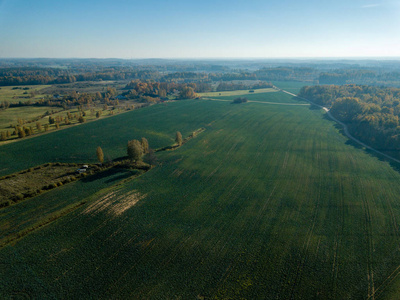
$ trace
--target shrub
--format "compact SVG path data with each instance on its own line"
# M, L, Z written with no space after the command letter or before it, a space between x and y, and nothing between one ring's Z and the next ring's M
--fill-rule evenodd
M232 103L234 104L238 104L247 102L248 100L247 98L243 97L237 97L239 98L235 98Z
M0 208L5 207L7 207L11 205L11 202L8 200L5 201L1 203L0 204Z
M14 196L15 201L19 201L23 199L24 198L23 194L20 193Z

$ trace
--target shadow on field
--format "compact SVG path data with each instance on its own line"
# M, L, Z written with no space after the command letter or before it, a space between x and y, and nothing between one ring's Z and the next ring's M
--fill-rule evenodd
M365 149L366 153L367 153L372 156L377 157L380 161L384 162L388 162L392 168L396 171L400 173L400 163L398 163L383 156L369 149ZM388 153L387 154L396 158L396 156L391 153L389 152L391 151L386 151L383 149L378 150L384 152Z
M398 163L370 149L366 148L355 141L351 139L346 135L342 126L334 121L325 114L323 116L324 119L334 122L334 127L339 130L339 133L343 135L348 140L344 144L349 145L357 149L361 150L383 162L388 162L392 168L396 171L400 173L400 163ZM388 150L384 149L377 149L377 150L395 158L396 158L397 153L393 151L392 152Z
M105 183L110 183L122 180L130 177L134 175L139 171L135 170L129 170L118 168L111 168L109 169L81 179L82 182L91 182L109 177L111 177L110 179L105 181Z

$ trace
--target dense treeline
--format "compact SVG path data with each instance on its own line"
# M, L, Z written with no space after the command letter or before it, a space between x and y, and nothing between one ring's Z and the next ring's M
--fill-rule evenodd
M204 64L172 64L157 62L153 65L145 61L140 64L129 63L125 61L116 61L113 65L104 61L87 61L83 60L68 63L55 67L40 67L40 63L36 63L37 66L17 67L0 67L0 86L21 85L60 84L89 81L152 80L159 82L196 83L198 88L194 92L207 92L212 90L211 85L216 82L255 80L268 81L291 81L318 82L322 84L360 84L394 86L400 86L400 75L399 66L394 63L373 65L366 67L355 64L304 64L304 66L289 65L283 66L272 66L266 67L262 64L258 65L258 69L235 69L224 66L216 66ZM222 91L227 89L219 89Z
M317 103L331 108L330 110L333 116L347 124L351 133L358 138L368 144L380 150L395 151L400 150L400 125L399 121L400 115L400 89L396 88L388 88L353 84L340 86L336 85L314 86L306 86L301 89L299 96L313 101ZM400 153L396 156L400 157Z
M221 81L248 80L284 80L311 81L318 76L315 70L308 68L266 68L253 72L238 71L222 72L172 72L164 74L158 71L149 69L143 70L139 67L137 68L131 67L127 68L123 67L118 67L102 69L95 69L91 70L83 69L40 68L28 67L30 68L0 68L0 86L23 85L55 84L70 83L86 81L115 80L153 80L161 82L168 82L189 83L193 82L205 84ZM204 92L209 91L205 86L201 91L200 86L198 92Z
M286 67L279 67L277 68L263 68L259 70L254 72L256 78L260 80L277 81L289 81L287 80L296 81L313 81L318 75L317 69L302 67L292 67L294 68Z
M55 84L72 83L82 81L116 80L122 80L135 78L144 80L145 79L157 78L161 76L156 72L148 70L122 69L112 68L101 70L86 71L77 69L78 70L70 70L51 68L0 68L0 86L23 85Z
M156 102L160 100L164 100L168 99L167 96L174 96L175 99L193 99L197 97L196 90L198 86L194 83L188 83L162 82L158 82L135 80L133 80L125 86L126 91L120 95L130 99L135 100L141 102Z

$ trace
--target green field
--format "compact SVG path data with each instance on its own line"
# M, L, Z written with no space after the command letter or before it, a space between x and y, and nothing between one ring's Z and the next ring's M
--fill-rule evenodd
M25 86L1 86L0 89L0 102L5 101L12 103L25 102L30 101L28 100L35 101L44 97L43 93L42 95L40 91L51 86L49 85L37 85L29 86L31 85L27 85ZM32 98L29 97L32 91L39 93L36 95ZM25 91L24 88L29 88Z
M35 138L0 147L0 159L4 174L47 161L95 161L95 146L101 145L106 155L114 158L124 154L127 140L146 136L154 148L172 144L175 131L180 130L184 136L203 126L206 130L177 150L158 153L159 165L138 178L118 186L110 186L126 176L92 181L88 187L95 196L87 196L84 181L45 194L31 200L42 205L26 202L1 210L1 222L15 228L27 216L26 222L33 222L42 209L46 210L53 205L71 205L85 198L87 203L69 214L0 250L1 269L0 298L21 297L39 298L186 299L372 299L398 296L393 280L400 272L399 226L400 218L400 174L388 164L347 143L332 121L325 119L321 111L304 106L270 105L252 102L238 105L217 101L191 100L158 105ZM282 103L297 102L278 93L267 93L282 97ZM29 149L32 155L18 161ZM265 102L270 101L265 93Z
M211 99L222 100L226 100L232 101L238 97L244 97L248 99L251 103L252 101L261 102L277 103L281 104L283 103L292 104L307 104L308 102L293 97L285 93L279 91L275 91L263 93L250 93L245 95L240 93L242 91L237 91L237 94L231 91L229 95L221 96L215 96L209 98Z
M54 110L54 108L48 107L42 107L24 106L26 107L21 107L9 108L5 110L0 110L0 130L9 130L11 134L14 128L10 128L10 124L14 126L18 124L18 119L21 119L29 121L35 118L44 114L48 111ZM35 127L35 122L24 125L27 126L31 126ZM56 108L57 111L61 109Z
M273 84L278 87L278 88L283 89L292 93L297 94L299 93L300 89L304 86L314 85L314 83L310 82L304 82L286 81L274 81Z
M219 104L201 105L195 105L191 102L183 101L139 109L79 126L75 126L65 130L52 132L29 139L23 139L13 143L0 146L0 176L18 171L49 162L91 163L97 160L95 153L98 146L102 147L106 161L126 155L126 145L129 140L145 137L149 140L150 147L154 149L169 145L174 141L176 131L181 131L184 136L201 127L213 121L220 116L221 112L213 109L213 105Z
M21 232L23 233L44 223L51 218L60 214L66 210L77 205L86 198L100 190L112 185L121 180L136 173L135 171L123 170L114 169L116 170L109 170L67 185L47 192L32 199L24 201L18 204L3 210L5 213L0 220L0 226L1 230L0 239L0 245L16 237Z
M247 95L263 93L275 92L277 91L271 88L266 88L264 89L255 89L253 93L250 93L249 90L245 90L227 91L215 92L199 93L200 96L204 97L229 96Z

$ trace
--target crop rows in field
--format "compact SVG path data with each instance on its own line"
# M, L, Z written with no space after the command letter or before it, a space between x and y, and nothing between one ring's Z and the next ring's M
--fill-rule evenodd
M28 232L36 229L44 224L56 219L61 215L73 208L77 206L88 197L100 190L108 187L123 179L136 174L136 171L132 171L120 169L111 169L80 180L61 187L20 203L11 207L3 208L1 212L0 225L0 247L1 247L13 240L23 236Z
M178 103L170 103L149 108L145 108L113 117L51 133L30 139L26 139L10 144L0 146L0 176L49 162L91 163L97 160L95 153L98 146L102 147L106 160L113 159L126 155L126 145L129 140L145 137L149 140L150 147L155 149L169 145L174 141L176 131L180 131L185 136L193 131L214 120L220 112L214 112L212 103L208 106L201 105L193 101Z
M244 96L254 94L264 93L263 94L271 92L276 92L276 90L271 88L265 88L263 89L237 90L233 91L226 91L214 92L200 93L198 94L202 97L215 97L220 96L224 97L229 96ZM254 91L252 92L250 92L250 90Z
M305 104L306 102L293 97L289 95L282 92L281 92L273 91L275 92L261 93L250 93L246 95L237 95L233 94L226 96L215 96L211 97L212 99L227 100L233 100L238 97L244 97L248 99L248 101L266 102L273 103L280 103L284 104L288 103L293 104Z
M144 121L144 116L163 112L163 117L147 127L155 133L170 134L178 128L198 128L202 122L207 130L175 151L158 154L160 165L137 179L122 185L120 189L97 194L91 202L51 225L24 238L13 247L4 247L0 253L0 259L7 262L7 275L0 290L5 293L25 290L32 297L83 298L194 298L198 297L221 298L262 298L305 299L319 297L325 299L367 298L384 285L400 263L398 223L400 212L398 202L400 175L387 164L345 143L347 139L340 135L332 122L322 119L320 112L304 107L270 106L253 103L235 106L225 102L189 101L174 104L162 111L163 107L153 107L131 116ZM113 213L116 206L123 210L121 214Z

